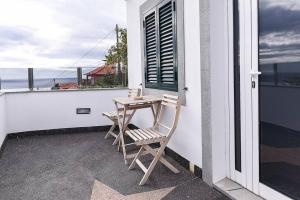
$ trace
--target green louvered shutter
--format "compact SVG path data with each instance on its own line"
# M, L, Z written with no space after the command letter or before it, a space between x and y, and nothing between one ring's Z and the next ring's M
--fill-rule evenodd
M176 46L176 30L174 25L175 23L175 2L169 1L158 8L158 14L159 32L158 30L159 38L159 82L160 88L168 90L173 90L177 91L177 79Z
M157 40L156 19L156 15L155 11L154 11L149 14L145 16L144 20L145 48L145 77L146 87L157 87L158 85L158 77L157 56Z

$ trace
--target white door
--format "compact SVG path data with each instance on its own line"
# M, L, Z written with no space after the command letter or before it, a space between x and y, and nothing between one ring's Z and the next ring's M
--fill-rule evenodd
M252 88L252 95L253 131L252 135L253 141L253 191L266 199L300 199L300 89L300 0L251 0L250 13L252 32L251 30L252 50L251 56L252 64L252 73L251 78L256 87ZM256 72L261 71L260 77Z
M229 66L232 66L229 74L230 86L230 125L231 129L230 140L230 178L255 193L267 199L300 199L300 69L300 0L228 0L229 30L233 30L229 38L229 46L232 51L231 62Z

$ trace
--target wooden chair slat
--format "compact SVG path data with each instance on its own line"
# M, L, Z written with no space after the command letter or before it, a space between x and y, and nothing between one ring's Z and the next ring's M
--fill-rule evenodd
M146 129L143 130L148 133L148 134L152 136L152 138L157 138L157 135L156 135L152 133Z
M177 100L179 99L179 97L175 95L165 94L164 93L163 97L169 98Z
M147 140L148 138L143 134L139 131L138 130L139 129L133 130L133 131L141 137L142 137L143 140Z
M133 135L140 140L144 139L140 136L140 135L135 132L136 131L131 130L131 134Z
M156 135L152 133L146 129L143 129L143 132L148 135L149 135L149 138L150 136L153 140L153 138L157 138L162 137L157 135Z
M175 100L169 99L165 99L165 97L162 101L169 103L171 103L177 105L178 102Z
M158 132L151 130L153 129L147 129L147 131L151 132L153 134L157 137L161 137L161 135L157 133Z
M144 129L138 129L135 131L137 131L141 134L142 134L148 139L152 139L153 137L148 134L147 133L142 130Z
M102 115L108 118L113 121L117 120L117 112L116 111L113 111L109 112L103 112ZM123 119L124 115L121 111L120 116L121 119L122 117ZM130 114L126 114L126 117L130 116Z
M127 133L134 141L138 141L139 139L134 136L131 132L132 131L126 131L126 135Z

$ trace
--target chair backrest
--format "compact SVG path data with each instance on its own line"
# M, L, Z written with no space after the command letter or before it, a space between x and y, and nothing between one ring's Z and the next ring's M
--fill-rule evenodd
M180 100L178 96L169 95L165 94L163 97L161 104L161 108L159 113L157 122L154 127L160 129L160 127L161 127L168 130L166 137L169 138L171 137L177 127L178 122L180 113L181 105L181 104ZM168 111L173 111L173 117L171 120L171 126L166 125L162 122L164 113L167 109L168 107Z

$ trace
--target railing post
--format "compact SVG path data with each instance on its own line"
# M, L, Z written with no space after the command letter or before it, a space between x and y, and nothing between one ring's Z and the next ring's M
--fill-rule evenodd
M29 90L33 90L34 86L34 81L33 72L33 68L28 68L28 84Z
M77 76L78 86L81 87L82 85L82 68L78 67L77 70Z
M276 87L278 84L278 65L276 62L273 66L274 76L274 83Z

